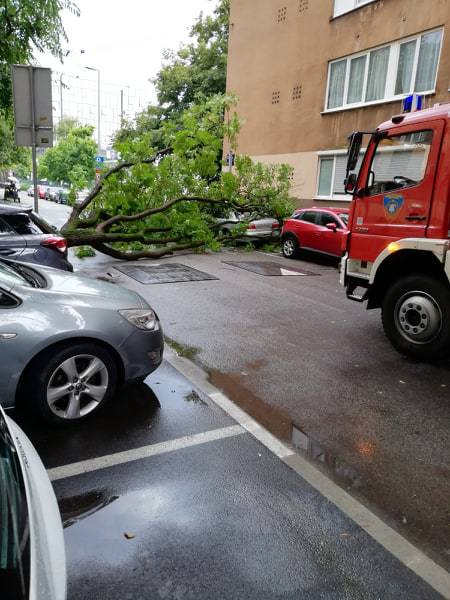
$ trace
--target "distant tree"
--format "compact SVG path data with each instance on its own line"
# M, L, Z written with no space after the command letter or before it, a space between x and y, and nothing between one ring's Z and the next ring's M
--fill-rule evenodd
M74 129L81 127L81 124L79 120L75 118L66 116L58 122L58 123L54 128L54 132L58 141L67 138L68 134Z
M97 146L92 136L94 128L91 126L79 126L70 130L65 137L60 140L53 148L48 149L39 161L39 176L54 181L62 181L78 189L88 186L94 178L95 168L95 158Z
M167 49L164 54L165 63L153 81L156 86L159 104L164 110L165 117L179 114L193 102L197 100L202 101L215 94L225 93L230 0L219 0L212 16L205 16L201 14L191 29L190 36L193 41L188 44L183 44L176 53Z

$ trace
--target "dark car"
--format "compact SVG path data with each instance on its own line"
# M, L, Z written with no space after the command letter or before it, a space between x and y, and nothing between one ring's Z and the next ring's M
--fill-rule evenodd
M31 207L13 205L0 203L0 257L26 262L35 263L52 267L67 271L73 271L73 267L67 259L67 243L64 237L56 233L52 227L32 211Z
M343 238L348 235L348 224L349 208L322 208L313 207L297 210L290 218L285 221L282 231L282 247L283 255L287 258L294 258L300 249L337 257L342 256Z

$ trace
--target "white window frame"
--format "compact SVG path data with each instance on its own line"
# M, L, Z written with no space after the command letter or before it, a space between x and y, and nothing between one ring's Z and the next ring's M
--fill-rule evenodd
M423 32L419 34L398 40L333 60L328 63L328 71L324 113L336 112L401 100L407 95L413 92L415 86L421 43L417 43L424 35L436 32L441 32L441 41L434 83L432 89L420 92L420 95L429 95L435 93L436 84L444 39L444 29L441 27ZM367 90L368 76L370 60L370 53L386 47L390 47L390 53L386 79L385 95L382 99L371 101L364 101ZM395 89L396 85L401 45L412 41L416 41L416 47L411 79L411 87L409 92L399 94L395 94ZM333 108L328 108L329 93L331 77L331 65L342 61L347 60L344 88L344 101L341 106ZM349 87L351 60L362 56L366 56L364 80L362 95L363 101L352 103L347 103Z
M320 200L328 200L346 202L350 202L352 198L351 195L345 194L334 194L333 191L335 181L336 163L336 157L348 154L347 153L347 148L342 150L326 151L319 151L318 154L315 199ZM322 159L333 159L333 165L330 195L319 195L318 191L319 189L319 184ZM361 153L365 153L365 149L361 149Z
M367 4L374 2L376 0L352 0L352 3L350 7L338 13L336 11L336 0L334 0L333 9L333 18L336 18L349 12L351 12Z

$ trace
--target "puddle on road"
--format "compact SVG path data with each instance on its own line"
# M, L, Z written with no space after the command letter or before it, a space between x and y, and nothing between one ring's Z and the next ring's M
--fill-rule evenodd
M93 490L83 494L70 497L66 497L58 500L58 503L64 528L67 528L90 516L114 502L120 497L112 494L108 490L103 489L99 490Z
M445 568L450 567L449 526L450 512L444 508L448 506L448 495L445 491L448 487L445 482L450 482L449 472L445 469L439 468L441 480L434 489L397 489L391 482L397 480L395 473L397 466L389 463L385 454L378 452L375 442L365 439L354 439L351 448L359 460L365 460L365 470L355 468L309 435L294 423L286 411L270 405L254 394L240 381L240 377L249 376L247 372L225 374L214 370L210 372L210 382L223 391L240 407L279 439L289 444L302 455L312 462L340 486L354 495L360 501L374 511L381 510L381 516L402 535L407 536L411 542L420 546ZM247 370L257 376L260 369L264 367L264 361L256 361L245 366ZM429 506L429 494L435 494L438 499L436 506ZM383 469L389 469L389 475L383 476Z
M311 460L324 466L327 470L332 472L334 477L343 486L348 489L360 489L363 484L362 476L353 468L337 456L325 448L301 429L295 425L287 412L283 410L269 405L260 398L253 394L236 380L232 375L213 371L210 374L211 383L217 387L224 390L232 400L278 438L292 445ZM260 361L246 365L250 368L259 369L263 365Z

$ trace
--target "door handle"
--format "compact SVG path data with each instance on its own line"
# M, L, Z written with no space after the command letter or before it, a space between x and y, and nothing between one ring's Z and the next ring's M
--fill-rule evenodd
M423 221L427 219L428 218L424 215L409 215L405 217L405 220L412 221Z
M14 250L10 249L6 249L0 248L0 254L7 255L9 255L14 254Z

